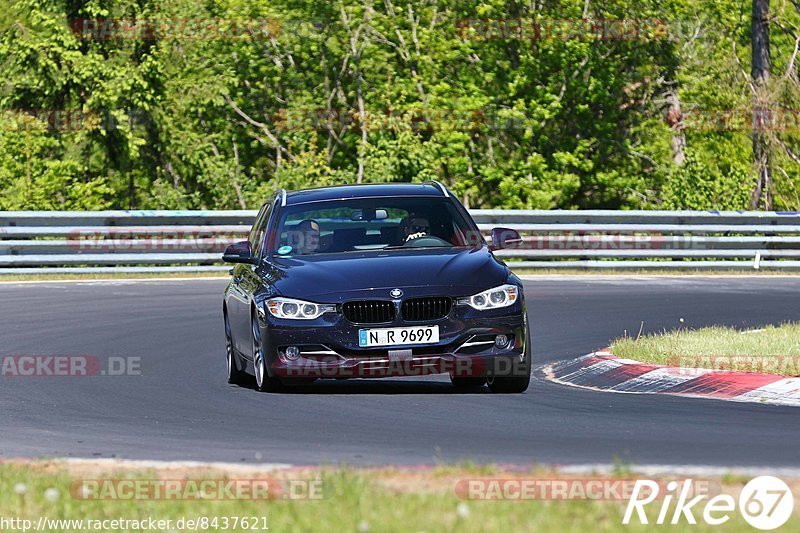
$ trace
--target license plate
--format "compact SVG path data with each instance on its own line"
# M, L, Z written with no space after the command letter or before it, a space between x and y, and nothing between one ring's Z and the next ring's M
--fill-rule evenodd
M439 326L419 326L417 327L385 328L377 329L359 329L359 347L390 346L417 344L427 344L439 342Z

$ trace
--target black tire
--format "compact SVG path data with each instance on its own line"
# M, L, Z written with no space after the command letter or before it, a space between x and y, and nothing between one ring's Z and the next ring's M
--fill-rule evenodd
M226 353L227 381L229 384L242 385L246 383L248 379L248 375L240 367L241 363L238 357L234 352L232 345L231 329L227 313L224 313L224 321L226 341Z
M476 377L454 377L451 372L450 379L453 386L459 389L472 389L482 387L486 384L486 376Z
M509 376L507 372L500 372L507 375L494 375L496 371L487 376L487 384L491 392L504 394L515 393L524 393L528 388L530 383L532 366L531 359L531 339L528 327L526 314L524 322L524 326L526 333L525 347L522 360L515 360Z
M256 383L256 389L261 392L275 392L280 389L281 383L279 378L270 376L268 370L259 326L257 317L253 315L252 319L253 357L254 371Z

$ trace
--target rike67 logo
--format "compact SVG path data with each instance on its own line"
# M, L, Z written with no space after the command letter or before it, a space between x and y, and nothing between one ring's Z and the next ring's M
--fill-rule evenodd
M661 504L655 524L697 523L696 512L708 525L720 525L729 521L732 513L738 511L747 523L760 530L773 530L785 524L793 513L793 495L786 483L776 477L768 476L761 476L753 479L745 485L737 501L732 495L722 494L710 497L704 494L690 499L692 492L692 480L688 479L682 482L672 481L666 485L666 494L659 494L660 485L652 480L637 480L626 509L622 523L628 525L635 514L640 524L648 524L648 517L645 511L645 507L660 498ZM673 500L676 504L672 510Z

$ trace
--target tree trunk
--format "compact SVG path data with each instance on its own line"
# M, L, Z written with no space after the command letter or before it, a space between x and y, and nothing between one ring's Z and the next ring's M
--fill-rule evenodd
M666 121L672 130L671 145L673 163L677 166L682 166L685 161L685 157L686 137L683 131L682 111L680 101L676 90L670 90L666 97L669 105L666 116Z
M770 74L769 0L752 0L752 60L751 75L755 89L753 113L753 147L754 163L757 174L756 184L751 196L751 209L772 210L772 176L771 172L769 143L764 131L769 124L770 107L766 87Z

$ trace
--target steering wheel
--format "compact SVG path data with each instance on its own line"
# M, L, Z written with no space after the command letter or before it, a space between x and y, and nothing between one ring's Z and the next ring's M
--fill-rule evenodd
M404 247L429 247L434 246L438 247L443 246L451 247L453 245L451 243L441 238L434 236L427 236L419 237L408 241L403 244Z

